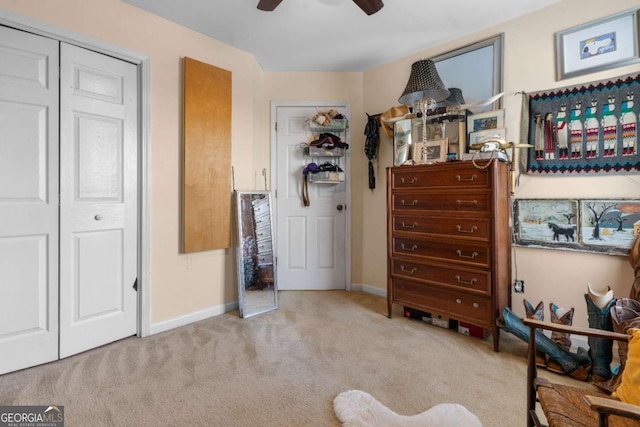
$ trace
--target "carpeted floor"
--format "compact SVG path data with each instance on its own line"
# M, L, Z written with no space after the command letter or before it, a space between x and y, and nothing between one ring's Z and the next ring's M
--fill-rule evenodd
M493 352L491 339L485 341L402 317L402 307L395 306L393 319L386 318L386 300L366 293L337 291L280 292L280 310L242 320L233 312L143 339L133 337L50 364L0 376L0 405L64 405L67 427L83 426L339 426L332 407L333 399L341 392L352 389L364 390L396 413L406 415L418 414L439 403L460 403L479 417L485 427L516 427L525 425L526 344L509 334L502 332L500 353Z

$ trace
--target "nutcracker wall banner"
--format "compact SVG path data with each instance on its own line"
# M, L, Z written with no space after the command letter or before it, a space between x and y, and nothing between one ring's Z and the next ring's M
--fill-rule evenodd
M636 173L640 172L640 153L638 145L638 121L640 97L640 74L634 74L614 78L606 81L592 82L573 87L567 87L529 94L529 142L533 147L529 148L527 172L555 175L578 173L603 173L607 174Z

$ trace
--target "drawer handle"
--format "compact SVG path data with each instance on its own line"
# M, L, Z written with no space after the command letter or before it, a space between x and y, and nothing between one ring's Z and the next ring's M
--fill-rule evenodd
M416 267L412 267L410 270L406 269L404 265L401 265L400 268L402 272L409 272L411 274L415 273L417 270L417 268Z
M458 298L454 301L458 304L461 304L462 302L462 300Z
M403 222L402 221L401 226L402 228L411 229L415 229L418 224L415 221L412 225L408 225Z
M470 255L463 255L461 250L458 249L456 252L459 257L462 258L471 259L475 259L479 254L479 253L475 251Z
M457 205L469 204L470 205L477 205L478 203L478 201L476 200L456 200Z
M404 242L402 245L401 243L401 248L406 251L414 251L419 247L415 244L410 247L410 248L405 246Z
M416 200L411 201L413 202L408 203L403 199L402 201L401 199L401 205L404 206L414 206L419 202Z
M467 233L472 234L476 232L477 230L477 226L473 226L468 230L463 230L461 226L457 224L456 228L458 232L463 233Z
M476 309L480 307L480 305L476 302L475 302L472 304L475 309L476 307Z
M465 285L474 285L477 281L477 279L476 278L472 278L472 279L468 281L462 280L460 276L458 275L455 276L457 283Z
M417 182L417 177L413 177L410 181L405 179L404 177L401 177L401 183L406 184L412 184Z
M474 174L469 178L463 178L459 175L456 175L456 178L458 182L472 182L476 180L478 175Z

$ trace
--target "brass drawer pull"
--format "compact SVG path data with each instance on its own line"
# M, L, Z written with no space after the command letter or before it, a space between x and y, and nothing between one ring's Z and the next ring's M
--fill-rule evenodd
M474 174L469 178L463 178L459 175L456 175L456 178L458 182L472 182L476 180L478 175Z
M476 200L456 200L456 203L459 205L468 204L473 205L477 205L478 203L478 201Z
M479 254L479 253L475 251L470 255L463 255L461 250L458 249L456 252L459 257L462 258L471 259L475 259Z
M458 275L455 276L457 283L465 285L474 285L477 281L477 279L476 278L472 278L472 279L468 281L462 280L460 276Z
M401 248L406 251L415 251L418 247L416 244L412 245L412 247L406 247L404 243L402 245L401 243Z
M473 226L468 230L463 230L461 226L457 224L456 228L458 232L463 233L467 233L472 234L476 232L477 230L477 226Z
M403 222L402 221L401 226L402 228L413 229L415 229L418 224L419 223L414 222L412 225L408 225Z
M401 183L406 184L412 184L417 182L417 178L415 177L413 177L410 181L405 179L404 177L401 177Z
M476 309L480 307L480 305L476 302L475 302L472 304L475 309L476 307Z
M462 300L458 298L454 301L458 304L461 304L462 302Z
M412 267L409 271L407 268L406 270L404 265L401 265L400 268L402 272L409 272L411 274L415 273L417 270L417 268L416 267Z
M403 198L401 201L401 205L404 206L413 206L417 205L418 201L416 200L411 201L413 202L407 203Z

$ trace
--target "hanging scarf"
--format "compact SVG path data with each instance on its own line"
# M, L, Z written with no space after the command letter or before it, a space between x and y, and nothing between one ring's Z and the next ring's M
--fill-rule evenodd
M363 134L366 136L365 153L369 161L368 167L369 175L369 189L373 190L375 187L375 175L372 160L377 157L377 154L379 142L379 132L378 128L380 124L377 117L367 114L368 120Z

